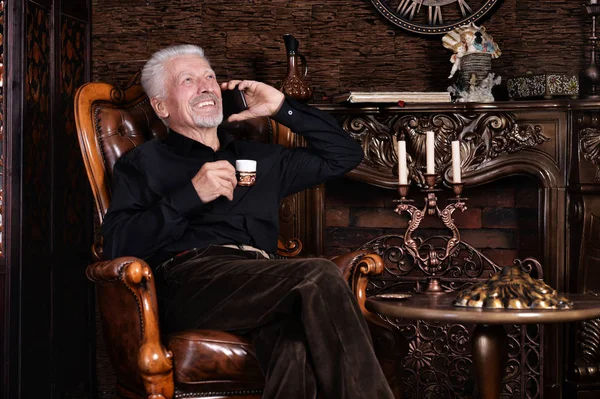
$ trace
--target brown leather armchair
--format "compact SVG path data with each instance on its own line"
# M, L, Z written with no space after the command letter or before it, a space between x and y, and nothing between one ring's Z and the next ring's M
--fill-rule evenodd
M93 246L93 256L97 262L88 266L86 274L96 285L96 295L108 354L117 376L117 395L124 398L177 398L190 397L252 399L260 398L264 379L250 342L242 337L221 331L205 330L190 330L163 337L160 332L156 290L151 269L143 260L131 257L102 261L102 246L99 240ZM124 90L106 83L87 83L78 89L75 99L75 116L80 147L96 205L98 221L100 225L110 204L112 171L115 163L121 156L144 141L165 135L168 130L154 112L136 77ZM384 343L382 363L391 380L396 368L389 360L392 348L400 348L398 354L402 355L404 350L396 333L387 324L364 308L366 281L368 275L382 273L383 263L379 255L358 251L334 259L348 279L371 326L379 331L376 346ZM230 127L253 140L273 141L273 122L266 117ZM284 256L295 256L301 251L301 242L291 239L284 242L280 239L278 253Z

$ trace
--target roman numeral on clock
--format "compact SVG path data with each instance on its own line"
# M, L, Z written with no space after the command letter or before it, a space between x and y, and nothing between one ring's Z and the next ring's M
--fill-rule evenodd
M439 25L443 24L443 18L441 8L440 6L429 6L428 9L428 17L429 25Z
M402 15L402 16L411 20L413 19L416 8L417 3L412 0L401 0L396 10L397 13Z
M472 13L472 11L471 7L467 4L465 0L458 0L458 3L460 7L463 17L466 17L467 15Z

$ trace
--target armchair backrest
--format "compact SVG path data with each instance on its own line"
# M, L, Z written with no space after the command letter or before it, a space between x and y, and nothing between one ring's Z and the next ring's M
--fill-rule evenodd
M153 110L148 98L139 82L139 75L136 75L124 90L108 83L93 82L82 85L78 90L75 97L75 118L79 142L86 170L95 201L99 223L101 224L110 204L111 196L111 184L113 168L118 159L132 149L146 141L156 137L164 137L167 133L167 128ZM271 120L265 117L228 125L232 133L238 137L268 142L273 138ZM94 256L98 259L102 259L101 243L94 243Z
M114 166L117 161L121 156L142 143L155 137L164 137L167 133L167 128L153 111L148 98L139 85L133 85L124 90L106 83L87 83L79 89L76 96L75 109L78 137L86 169L96 203L99 220L102 222L110 204L111 194L110 183Z

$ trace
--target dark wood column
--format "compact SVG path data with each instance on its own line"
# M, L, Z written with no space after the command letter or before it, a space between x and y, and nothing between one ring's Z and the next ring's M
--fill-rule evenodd
M89 398L93 379L91 358L93 337L90 316L93 312L92 290L84 275L89 256L92 204L77 142L73 114L73 97L78 86L90 79L90 2L73 0L7 1L5 33L5 87L4 182L4 232L6 279L3 288L7 292L1 303L6 322L3 326L2 356L7 368L2 370L2 394L8 398L56 398L60 397Z
M600 195L600 102L582 102L574 106L572 139L570 148L569 189L570 237L570 242L568 282L570 291L596 296L600 295ZM569 370L567 376L566 393L568 397L588 398L595 397L600 389L600 349L599 345L600 327L600 319L579 323L568 331L571 345L568 358Z

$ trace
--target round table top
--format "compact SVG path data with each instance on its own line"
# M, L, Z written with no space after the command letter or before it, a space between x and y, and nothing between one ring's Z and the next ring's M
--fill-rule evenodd
M572 309L549 310L543 309L525 309L521 310L509 309L489 309L458 307L453 306L452 302L457 296L457 292L450 293L432 294L415 293L412 297L404 299L382 299L374 297L367 298L365 306L368 310L374 313L389 317L419 320L439 321L455 323L490 324L535 324L562 323L600 318L600 297L578 294L565 294L567 298L573 301Z

